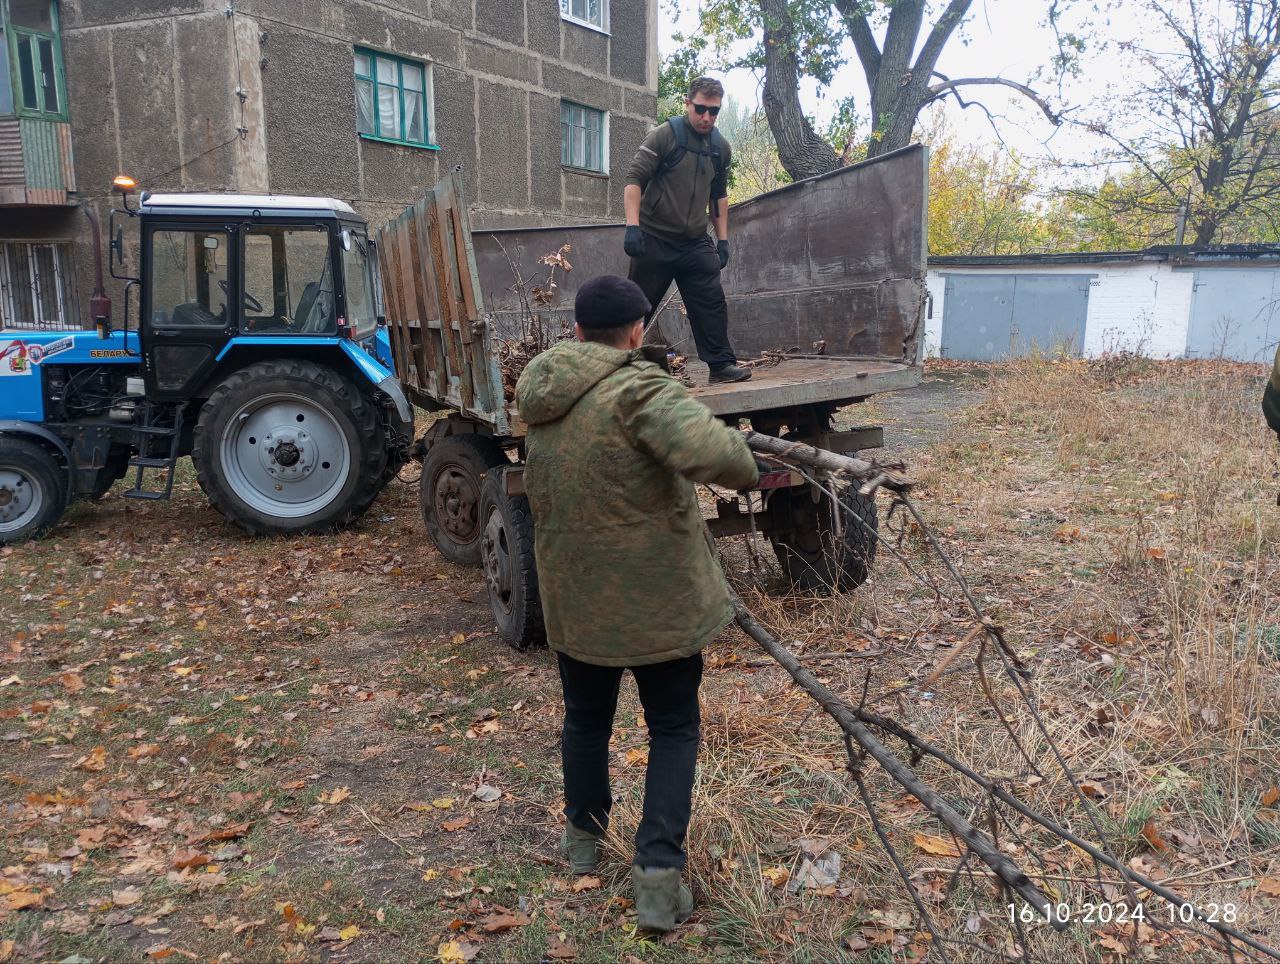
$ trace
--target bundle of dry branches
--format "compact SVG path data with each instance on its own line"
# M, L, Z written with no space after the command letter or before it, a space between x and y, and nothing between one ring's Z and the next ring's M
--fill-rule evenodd
M1011 724L1011 709L1001 703L990 680L995 673L1005 678L1004 694L1014 693L1038 743L1046 748L1053 768L1072 790L1074 806L1088 819L1088 831L1075 832L1064 817L1054 817L1020 799L1005 776L983 775L897 721L868 709L866 688L855 706L824 685L733 595L736 621L838 725L843 737L850 777L876 832L930 936L939 960L950 961L949 946L1003 959L1037 960L1036 918L1061 931L1076 922L1062 896L1069 883L1082 883L1102 902L1149 909L1133 917L1127 952L1137 957L1142 930L1184 933L1219 949L1226 959L1280 960L1280 953L1116 857L1109 847L1099 814L1043 720L1027 683L1031 675L1007 641L1004 632L984 611L907 494L911 486L902 466L845 456L747 431L747 442L761 457L787 465L825 493L853 525L861 525L940 598L949 599L973 619L973 630L925 682L930 686L962 650L978 644L972 666L992 711L1031 773L1043 781L1048 766L1038 762ZM994 883L999 900L1008 908L1008 944L991 946L947 934L935 921L895 848L864 775L871 761L929 810L955 839L960 856L947 893L964 877L977 893ZM844 506L836 493L835 481L856 482L865 496L883 489L893 492L888 535L871 527ZM902 555L904 528L892 539L894 516L904 517L948 575L950 589L920 574ZM915 768L925 758L940 765L973 790L977 802L948 798L923 781ZM1073 847L1092 861L1092 877L1067 877L1043 858L1056 845ZM1018 866L1007 854L1024 855L1036 864L1035 870ZM890 741L900 742L907 751L905 760L891 750ZM973 857L990 868L985 874L975 869ZM961 814L966 809L983 827Z

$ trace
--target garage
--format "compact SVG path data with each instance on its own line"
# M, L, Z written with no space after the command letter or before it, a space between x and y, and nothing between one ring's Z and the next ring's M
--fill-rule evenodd
M1096 275L1083 273L943 273L944 291L940 356L960 360L993 361L1036 354L1063 353L1078 357L1083 351L1091 281Z
M1280 272L1270 267L1205 267L1196 269L1186 351L1188 358L1222 358L1251 362L1270 362L1280 337Z

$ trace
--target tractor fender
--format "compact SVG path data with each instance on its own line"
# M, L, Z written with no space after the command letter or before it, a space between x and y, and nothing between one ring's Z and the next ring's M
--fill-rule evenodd
M412 425L413 420L412 411L402 388L392 371L385 367L365 350L348 340L338 342L344 352L353 362L356 368L372 384L391 398L402 422L407 425Z
M64 440L49 429L28 421L6 419L0 421L0 435L5 434L25 435L36 438L51 446L62 458L67 483L66 487L67 499L70 500L73 487L73 460L70 450Z

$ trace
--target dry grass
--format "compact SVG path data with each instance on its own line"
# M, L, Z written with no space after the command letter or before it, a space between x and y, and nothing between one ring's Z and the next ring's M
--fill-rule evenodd
M929 954L927 939L847 780L837 728L742 635L731 632L707 651L704 732L688 858L699 911L669 942L639 941L623 899L645 770L626 754L645 745L632 687L625 688L613 760L617 795L602 888L573 892L553 852L560 816L558 681L549 654L506 652L493 637L479 576L427 553L414 491L392 486L359 528L334 537L252 541L223 525L185 476L170 506L80 506L49 540L0 552L4 762L0 792L7 866L43 906L0 913L0 958L136 957L161 944L198 957L428 959L448 940L473 942L481 960L542 960L565 934L581 961L906 960ZM1036 675L1031 685L1048 730L1092 790L1113 851L1202 901L1233 904L1242 928L1280 944L1280 903L1257 884L1280 875L1280 821L1265 792L1280 781L1280 603L1276 591L1276 450L1258 418L1259 375L1233 367L1031 361L992 373L979 403L956 416L946 436L910 457L925 515ZM836 690L868 701L1074 827L1087 829L1083 808L1051 767L1036 781L985 700L966 653L927 692L922 684L973 626L962 609L938 602L885 552L864 589L834 600L787 597L766 546L753 570L739 539L722 544L727 568L750 606ZM874 767L866 774L891 837L942 928L1007 952L1006 910L981 877L947 886L955 858L920 851L915 839L942 835L935 821ZM1214 960L1220 953L1145 933L1131 955L1095 925L1031 938L1039 960ZM252 825L217 887L202 889L171 869L191 834L238 820ZM1092 870L1082 855L1012 820L1000 838L1020 865L1084 879ZM1043 765L1048 747L1006 682L994 682L1013 731ZM984 804L948 770L924 760L917 770L971 814ZM787 889L812 858L839 853L840 877L828 888ZM71 859L69 881L45 866L87 830L104 827L106 842ZM498 906L527 908L529 925L492 935L480 924ZM912 565L940 578L917 531L904 529L900 546ZM497 805L470 799L480 773L507 793ZM170 825L153 830L124 809L142 799ZM324 927L361 926L349 946L321 939ZM1059 881L1058 894L1080 910L1087 886ZM140 904L112 908L113 892L142 887ZM158 925L113 922L173 906ZM99 745L108 750L105 770L76 765ZM347 786L352 798L334 806L321 797ZM472 822L456 832L443 824L458 815ZM161 751L133 759L143 740Z
M1049 734L1093 796L1105 839L1116 854L1156 879L1186 880L1188 897L1233 906L1244 930L1280 943L1280 906L1257 888L1258 880L1280 873L1280 814L1262 799L1280 780L1280 595L1276 591L1275 445L1258 416L1259 373L1243 366L1031 360L995 371L980 403L955 420L946 438L915 459L922 506L978 595L1037 674L1030 686ZM828 601L779 598L754 589L776 590L776 573L749 570L745 552L726 554L753 611L795 647L815 653L864 648L885 650L881 659L833 659L818 667L821 676L856 702L865 685L876 709L905 723L979 771L1006 779L1028 801L1090 839L1099 839L1064 775L1052 765L1050 745L1008 681L995 669L995 689L1013 730L1045 775L1037 779L993 716L966 653L928 693L920 685L973 624L961 607L938 604L885 552L870 583L858 593ZM762 670L752 684L780 720L756 713L759 735L722 748L711 738L698 795L699 818L734 826L739 854L784 836L825 835L846 854L846 875L863 896L859 910L834 928L821 899L802 900L806 946L833 955L849 933L885 940L900 955L924 946L918 923L885 929L885 919L901 924L909 904L842 775L836 731L781 684L780 671ZM746 933L775 935L747 946L804 956L779 942L778 915L801 909L760 880L732 875L691 850L695 878L708 884L722 912ZM1000 899L961 887L935 909L943 929L962 937L965 923L994 949L1005 949ZM1015 860L1063 878L1091 876L1090 861L1015 820L1001 831ZM896 786L875 775L895 844L910 868L955 864L918 851L913 835L941 832L926 814L900 811ZM1032 931L1034 952L1053 961L1105 956L1115 935L1095 926L1054 938ZM777 791L778 772L788 763L812 776L823 829L800 830L813 807L792 807ZM1134 951L1163 959L1203 959L1219 953L1202 942L1145 932ZM980 810L982 801L947 769L925 763L919 769L935 786ZM941 582L942 571L927 559L918 531L906 530L900 543L910 562ZM1077 907L1104 899L1082 881L1058 882L1061 898ZM744 701L708 695L717 715L743 713ZM924 872L919 879L928 895L946 875Z

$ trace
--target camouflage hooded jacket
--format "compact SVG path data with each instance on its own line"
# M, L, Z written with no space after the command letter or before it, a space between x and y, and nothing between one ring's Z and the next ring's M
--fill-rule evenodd
M1265 417L1271 429L1280 435L1280 348L1278 348L1273 369L1268 382L1265 387L1262 406Z
M687 657L700 651L730 621L732 614L723 574L709 547L692 482L714 483L736 489L754 484L758 477L753 456L741 435L718 420L643 350L628 352L597 343L563 342L535 357L518 380L516 399L521 416L528 425L525 485L536 526L535 549L543 610L550 647L581 661L605 666L635 666Z

